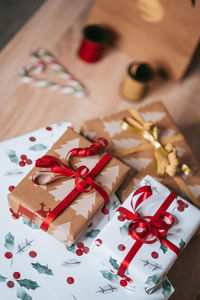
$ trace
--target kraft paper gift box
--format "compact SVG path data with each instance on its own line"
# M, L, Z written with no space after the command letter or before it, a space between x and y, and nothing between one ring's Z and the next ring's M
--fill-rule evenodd
M134 169L134 176L129 176L120 188L118 194L122 203L128 196L132 190L143 177L148 174L155 178L162 183L185 198L191 200L196 206L200 207L200 187L199 183L200 175L199 165L184 137L178 128L165 107L160 101L158 101L141 107L138 111L145 122L152 122L158 127L158 139L163 146L169 143L176 147L180 162L186 164L192 171L190 175L186 176L181 172L177 172L179 176L172 177L166 174L159 176L155 170L154 159L154 149L151 143L145 140L145 138L140 134L125 130L122 129L122 121L126 118L132 116L129 110L122 111L105 117L86 121L82 124L81 131L82 134L92 140L94 140L103 135L109 142L107 150L115 156L119 151L134 148L133 153L118 157L122 161Z
M13 213L17 216L21 216L40 227L43 222L50 212L75 188L75 179L68 177L60 178L47 185L35 185L32 180L39 168L34 167L28 174L7 197ZM104 199L94 188L86 193L80 193L57 217L50 225L47 232L67 246L71 246L85 229L88 225L93 217L104 205ZM113 194L120 185L130 169L116 158L111 158L94 179L95 183L103 188L109 197ZM47 153L59 159L64 163L67 153L74 148L90 147L91 143L72 130L68 129L59 139ZM88 167L90 171L92 170L105 154L105 152L101 152L100 154L89 157L71 157L72 168L75 169L83 165Z
M92 248L93 255L101 261L106 267L107 278L113 278L117 281L125 286L134 283L136 287L142 288L148 293L152 293L160 283L180 253L189 241L197 229L200 223L200 210L149 176L146 176L129 196L110 221L105 226L98 236ZM145 237L141 234L145 219L156 228L160 229L160 238L156 238L156 234L153 233L152 229L148 231ZM171 224L163 235L164 224L158 224L158 219L150 221L149 216L161 217L165 224ZM123 278L118 273L121 267L122 261L128 261ZM131 230L134 229L134 225L136 225L134 232L138 233L143 241L139 240L132 235ZM140 214L135 219L129 214ZM140 220L138 217L147 217ZM139 228L139 223L143 222ZM174 220L170 219L172 215ZM148 242L152 241L152 243L145 243Z

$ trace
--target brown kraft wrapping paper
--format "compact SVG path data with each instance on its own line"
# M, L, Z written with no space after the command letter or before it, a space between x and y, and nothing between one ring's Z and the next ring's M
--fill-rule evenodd
M8 201L15 214L19 215L40 226L45 218L51 210L55 207L72 191L75 186L75 178L60 178L50 184L44 185L35 185L32 181L32 176L39 170L35 166L28 174L16 187L8 196ZM71 246L90 223L93 217L104 205L104 200L100 194L93 188L89 193L80 193L71 203L50 225L47 232L58 240L62 242L67 246ZM126 176L130 168L117 159L113 157L103 168L94 179L107 193L110 197L121 184ZM64 164L66 155L71 149L81 147L79 148L91 146L91 143L83 137L73 131L68 129L46 154L59 158ZM102 151L100 154L89 157L71 157L71 165L74 170L83 165L87 166L91 170L106 153Z
M117 192L120 199L123 202L132 191L135 186L142 180L142 178L148 174L168 187L175 192L190 200L193 200L194 204L200 207L200 172L198 163L186 141L165 107L160 101L158 101L142 107L138 110L145 121L151 121L158 126L159 134L159 141L164 145L166 144L162 142L178 134L180 135L180 139L172 143L176 148L181 162L187 164L193 172L190 176L181 175L189 190L195 198L195 201L187 196L173 178L168 175L165 175L161 177L157 175L154 165L154 155L153 146L149 149L131 154L120 158L123 162L132 167L133 175L128 177ZM139 134L123 130L121 126L121 123L124 118L130 115L129 111L127 110L103 118L95 119L84 122L80 132L91 140L94 140L102 135L110 142L107 149L110 154L123 149L127 149L149 143Z

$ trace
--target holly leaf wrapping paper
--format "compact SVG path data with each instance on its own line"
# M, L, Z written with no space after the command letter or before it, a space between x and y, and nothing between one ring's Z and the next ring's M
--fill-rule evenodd
M29 279L19 279L18 281L17 279L17 283L22 287L26 287L24 288L34 290L38 288L39 286L36 281L33 281Z
M31 222L24 218L23 219L23 223L27 225L33 229L39 229L39 227Z
M145 283L149 285L157 285L160 280L161 276L160 274L155 274L153 275L148 277Z
M99 229L94 229L88 232L86 232L85 237L90 238L95 238L98 234L100 231Z
M162 283L163 290L163 294L165 298L169 297L169 296L171 293L171 285L167 279L165 278Z
M5 236L5 240L4 247L9 250L13 250L15 247L14 241L14 237L10 232Z
M8 277L5 277L1 275L0 276L0 282L5 282L7 278Z
M162 253L166 253L168 249L167 246L165 246L161 241L160 244L160 249L164 252Z
M119 268L119 264L118 264L116 259L113 259L111 256L109 260L109 261L112 266L115 270L118 270Z
M181 251L182 251L186 244L181 238L181 241L179 243L179 247Z
M73 252L71 253L75 253L76 247L77 246L73 245L69 247L66 247L68 251Z
M120 229L120 232L122 236L126 236L128 233L128 227L130 222L126 222L126 223L122 225L119 229Z
M14 150L10 149L6 150L6 153L11 162L16 163L14 164L18 164L19 160L19 159L16 154Z
M118 280L118 278L116 274L114 274L111 272L107 270L101 270L101 272L104 278L107 279L112 282L117 282Z
M48 147L42 144L38 144L31 146L29 149L32 151L40 151L48 149L46 148Z
M38 271L38 273L43 274L49 275L53 275L53 274L52 270L48 268L48 266L41 265L41 264L37 262L38 263L31 263L32 267Z
M32 297L25 292L25 291L21 289L22 290L17 291L17 298L18 298L22 300L32 300Z

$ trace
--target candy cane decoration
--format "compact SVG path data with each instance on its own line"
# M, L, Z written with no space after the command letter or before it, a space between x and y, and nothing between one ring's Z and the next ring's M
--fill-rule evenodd
M45 87L51 90L55 91L59 91L60 93L67 94L72 94L77 97L83 97L85 94L83 86L76 80L74 79L72 75L67 72L55 59L53 56L44 49L38 49L33 52L31 56L31 60L33 61L34 65L28 65L21 70L19 74L23 82L26 83L36 86L43 87ZM59 73L61 78L65 79L67 84L68 85L63 85L48 81L35 78L30 75L30 71L33 74L38 74L45 70L45 63L50 65L51 68Z

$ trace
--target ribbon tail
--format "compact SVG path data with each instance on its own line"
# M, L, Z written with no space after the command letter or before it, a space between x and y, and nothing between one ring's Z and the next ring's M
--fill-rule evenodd
M134 213L133 213L125 208L121 206L118 210L118 212L119 212L128 218L128 219L133 220L137 219L138 218L138 214Z
M156 172L159 176L163 176L168 165L168 160L166 156L167 153L166 152L164 157L162 150L161 152L161 149L163 148L157 148L159 149L154 149L154 167L156 171Z
M142 242L138 241L136 241L124 259L121 264L118 270L118 271L117 275L121 277L124 277L126 271L130 263L133 259L134 257L142 246L143 244Z
M142 193L138 199L137 200L135 205L135 209L137 209L137 208L141 203L152 195L152 190L150 186L145 186L138 188L133 195L132 198L136 195L140 194L141 193ZM133 205L131 200L131 205L134 211Z
M94 184L94 188L103 198L106 206L108 204L109 200L108 194L99 186L96 184Z
M134 117L140 124L144 124L144 120L141 115L138 111L139 110L133 109L135 108L131 108L128 110L132 117Z

